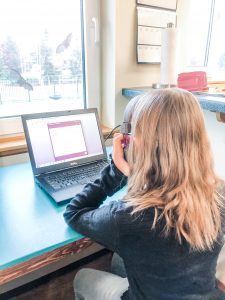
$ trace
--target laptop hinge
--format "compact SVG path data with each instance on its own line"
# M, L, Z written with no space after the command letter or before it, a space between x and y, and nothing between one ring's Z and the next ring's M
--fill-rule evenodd
M97 160L90 162L84 163L80 165L75 165L68 167L56 170L54 170L50 171L35 175L35 177L44 176L52 173L59 172L66 170L70 170L69 169L81 167L86 165L90 165L100 161L106 161L108 160L107 157L104 159Z

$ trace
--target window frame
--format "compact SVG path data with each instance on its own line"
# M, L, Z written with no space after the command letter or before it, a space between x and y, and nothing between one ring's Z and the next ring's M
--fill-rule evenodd
M190 22L190 19L185 12L190 11L190 2L186 0L178 0L178 28L182 29L183 33L179 38L179 46L183 50L179 52L182 53L181 57L179 58L180 62L179 62L181 66L179 72L206 71L208 78L208 82L224 82L223 78L224 78L225 71L220 71L216 72L210 64L210 55L212 51L213 35L214 37L215 32L213 32L214 25L216 21L216 10L217 0L210 0L210 8L208 21L208 25L206 37L206 42L205 49L203 53L203 60L202 64L194 65L189 64L187 57L187 51L188 47L187 42L187 36L186 27L188 27L188 22Z
M209 21L208 33L207 38L207 42L205 52L204 67L208 68L208 63L210 48L211 39L212 35L212 30L214 18L215 8L215 0L211 0L211 5Z
M80 0L81 6L81 14L82 46L82 58L83 78L83 85L86 89L84 87L83 97L84 95L84 107L97 107L100 114L101 101L100 96L100 43L95 43L95 33L101 29L95 28L93 22L93 18L97 19L99 25L100 21L100 0ZM23 133L23 128L20 116L14 116L10 117L0 117L0 137L5 136L12 136ZM93 84L93 80L90 78L94 78L95 85ZM0 107L1 110L1 104Z

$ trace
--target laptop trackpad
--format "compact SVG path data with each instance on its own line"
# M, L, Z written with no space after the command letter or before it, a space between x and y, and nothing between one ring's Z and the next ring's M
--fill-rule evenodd
M56 202L61 202L66 201L73 198L76 194L81 192L83 189L84 185L78 184L71 187L54 192L51 193L52 198L55 199Z

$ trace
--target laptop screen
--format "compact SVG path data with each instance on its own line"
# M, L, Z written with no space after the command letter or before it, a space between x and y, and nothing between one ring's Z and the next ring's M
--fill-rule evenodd
M34 114L33 116L25 115L22 117L26 138L29 143L28 148L31 155L30 156L33 160L33 167L41 172L42 169L55 166L53 169L57 169L57 166L70 166L79 164L79 161L83 163L88 162L97 157L102 157L105 153L101 133L100 135L98 121L96 117L96 111L92 109L88 110L82 111L71 111L67 115L64 111L61 116L59 112L53 113L46 113L42 116L41 114Z

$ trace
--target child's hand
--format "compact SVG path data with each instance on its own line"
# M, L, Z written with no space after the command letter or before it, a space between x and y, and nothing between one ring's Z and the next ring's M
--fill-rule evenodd
M124 149L123 140L124 138L122 134L121 133L117 133L114 135L113 142L113 150L112 157L115 164L118 169L126 176L128 176L130 172L130 170L129 166L127 162L124 158L124 152L123 147Z

